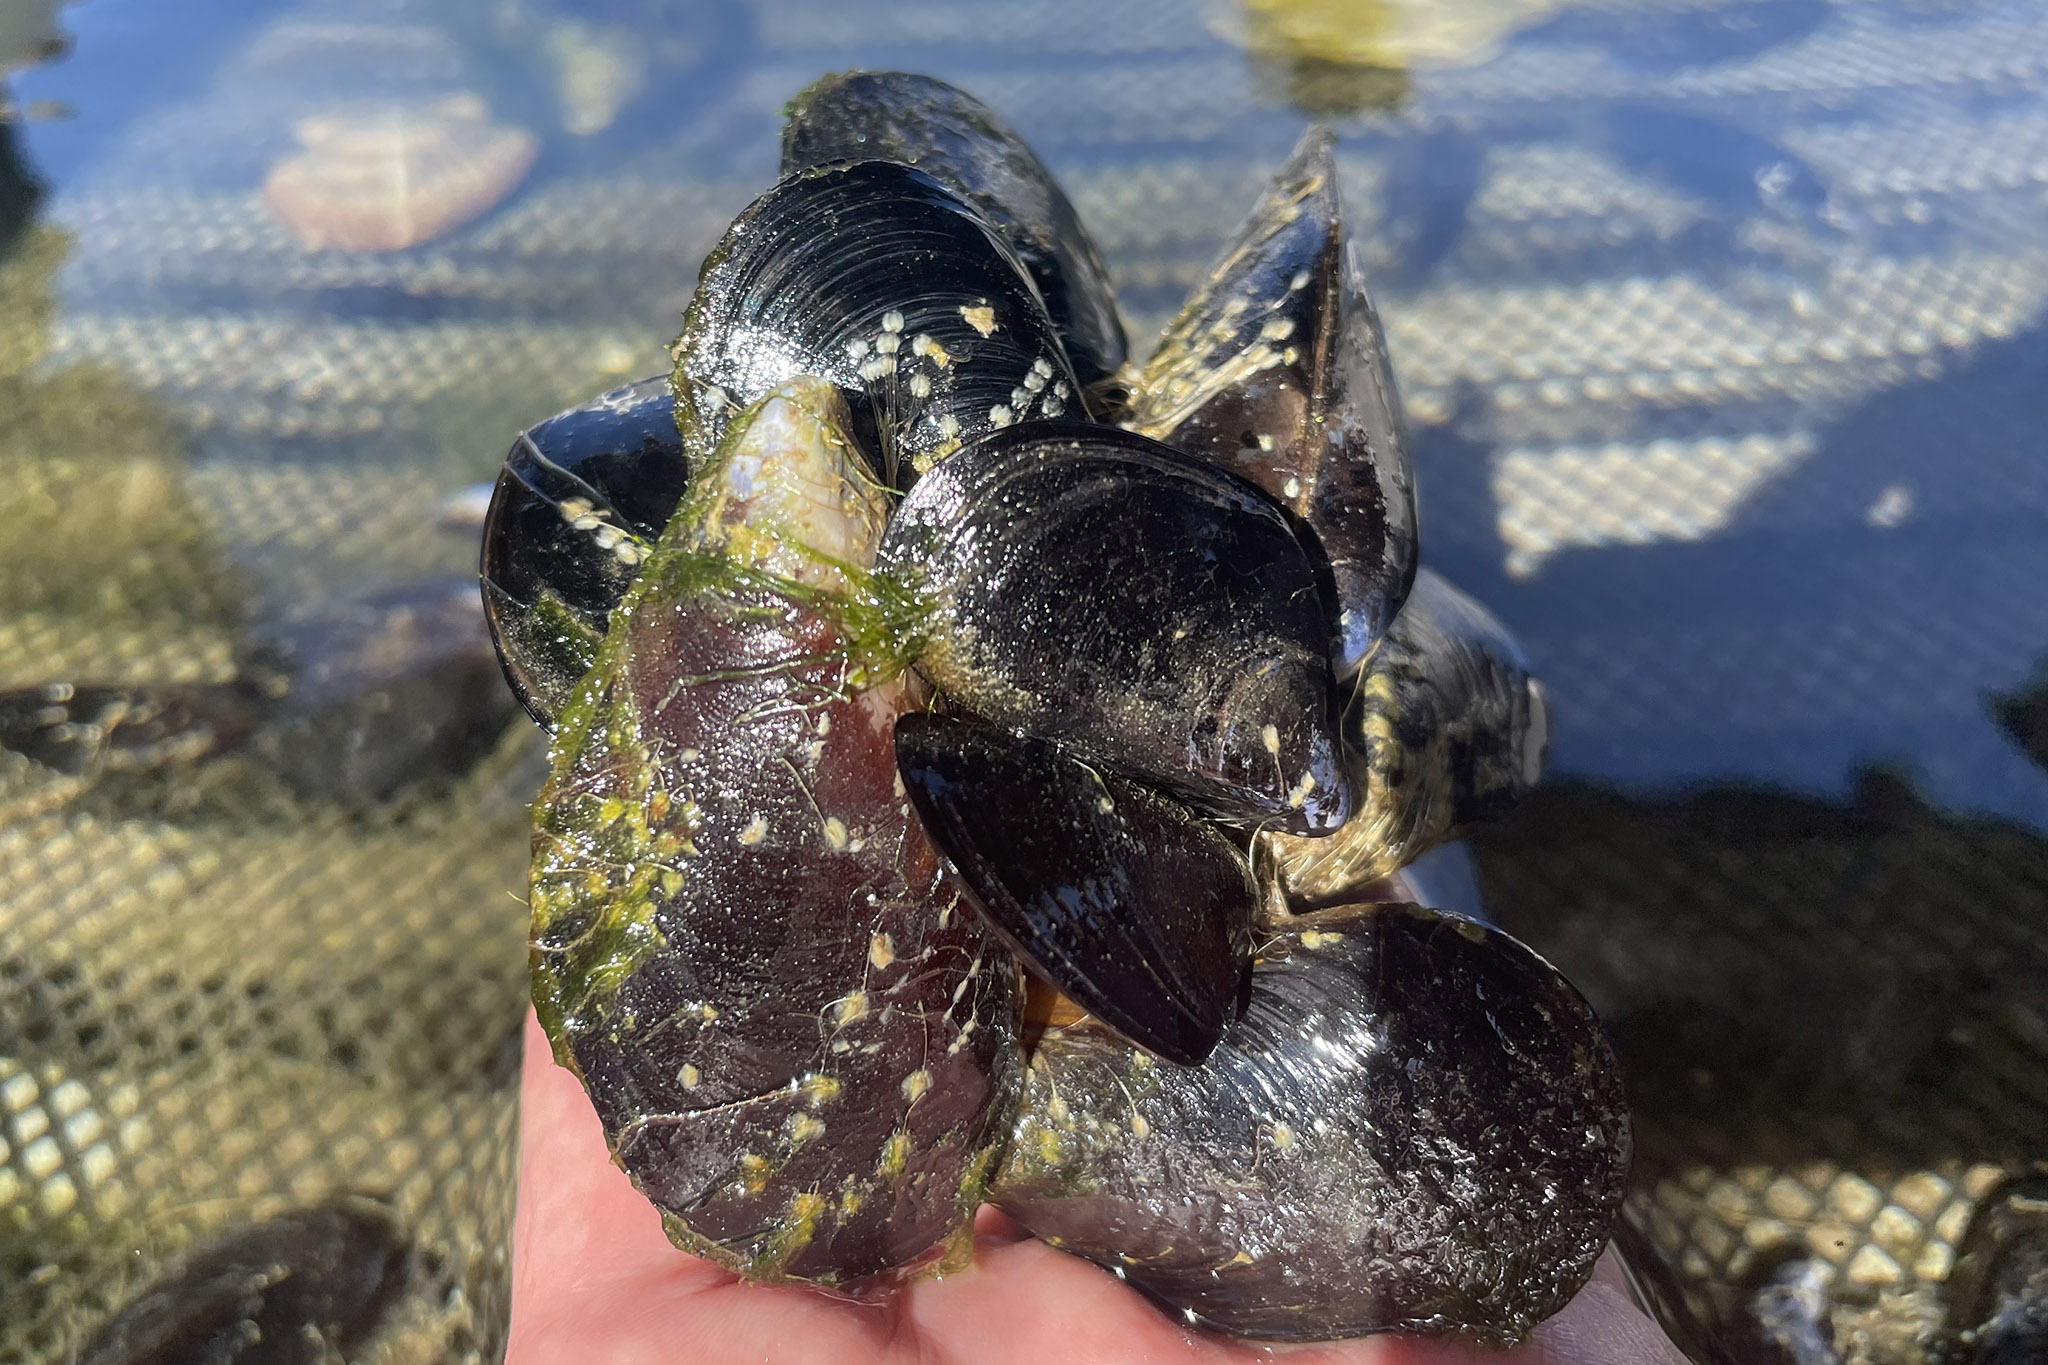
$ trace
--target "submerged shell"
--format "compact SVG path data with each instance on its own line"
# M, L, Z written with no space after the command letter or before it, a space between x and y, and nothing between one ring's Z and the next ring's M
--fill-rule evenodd
M2023 1365L2048 1359L2048 1175L2015 1179L1988 1194L1979 1207L1960 1246L1955 1267L1943 1288L1950 1321L1958 1330L1952 1359L1976 1365Z
M1197 1064L1212 1050L1236 1008L1249 954L1255 895L1247 861L1221 832L1175 800L1082 762L1039 740L1011 736L940 715L899 719L894 742L905 784L925 830L1002 937L1051 985L1131 1040L1176 1063Z
M1203 1067L1161 1065L1091 1020L1047 1030L1027 1069L1025 1107L991 1199L1044 1241L1107 1266L1187 1320L1247 1336L1310 1340L1388 1331L1457 1331L1511 1341L1567 1302L1592 1272L1623 1194L1632 1146L1617 1067L1607 1042L1585 1001L1544 961L1509 937L1458 916L1398 905L1328 911L1291 920L1254 962L1248 1008Z
M1354 667L1370 653L1405 599L1418 561L1414 501L1403 420L1377 317L1355 258L1346 250L1331 135L1314 129L1306 135L1229 247L1168 329L1132 397L1125 425L1233 469L1280 498L1318 533L1330 558L1341 608L1340 672Z
M485 609L507 681L533 718L546 728L589 668L616 606L683 495L689 471L675 423L673 398L666 375L614 389L522 432L505 459L486 514L480 571Z
M826 76L795 97L783 133L782 174L841 161L877 159L912 165L932 176L986 216L1030 271L1061 337L1083 389L1115 374L1126 358L1126 342L1107 268L1067 197L1034 152L993 110L954 86L927 76L904 72L853 72Z
M708 258L675 351L677 391L693 459L717 437L727 416L796 375L821 375L836 384L853 408L856 427L880 453L883 481L906 485L934 462L980 434L1032 418L1079 414L1078 388L1055 329L1022 263L981 216L932 177L910 167L870 160L807 171L787 178L743 212Z
M1015 1088L1018 971L951 890L898 789L890 728L920 697L862 624L862 574L883 514L879 495L859 480L837 396L818 380L784 386L736 424L620 607L595 669L559 717L551 778L537 805L532 889L534 1000L560 1060L582 1076L619 1162L658 1207L678 1244L756 1279L800 1279L850 1292L896 1280L965 1234Z
M1534 787L1541 774L1550 731L1546 698L1513 638L1482 606L1431 571L1425 569L1383 643L1363 670L1343 682L1345 747L1359 802L1353 820L1326 840L1270 835L1282 865L1290 903L1300 906L1341 904L1465 827L1500 814Z
M340 113L306 120L295 130L304 150L273 168L264 184L265 201L308 250L395 251L425 242L488 211L516 187L530 168L539 148L535 137L524 129L493 123L481 98L460 93L423 108L396 107Z
M1140 436L1115 429L1040 423L978 441L944 462L915 487L892 518L880 562L930 601L929 642L918 667L955 701L991 722L1062 742L1218 815L1309 833L1339 826L1351 811L1341 760L1328 655L1334 625L1324 569L1301 544L1292 518L1253 484Z

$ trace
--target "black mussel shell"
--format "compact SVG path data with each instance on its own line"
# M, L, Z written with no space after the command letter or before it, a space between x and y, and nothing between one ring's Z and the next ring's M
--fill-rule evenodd
M665 375L621 387L536 425L518 436L500 473L487 515L480 565L485 609L506 679L534 720L548 728L576 682L587 672L614 608L679 501L690 473L676 425L670 383Z
M1109 428L1043 423L996 433L942 462L911 491L893 516L879 563L930 601L929 641L919 668L964 708L996 724L1068 744L1079 753L1180 796L1213 815L1310 834L1332 830L1350 816L1351 798L1341 759L1329 654L1335 628L1327 577L1291 514L1249 482L1134 433Z
M912 165L930 175L985 215L1028 268L1064 341L1066 352L1084 389L1115 374L1126 358L1126 342L1107 268L1066 195L1033 151L994 111L958 88L927 76L903 72L854 72L826 76L794 99L783 132L782 170L785 175L838 161L883 160Z
M316 1365L357 1349L391 1316L412 1275L414 1256L381 1204L365 1199L342 1199L325 1206L279 1215L209 1244L122 1309L74 1358L81 1365Z
M1218 829L1178 802L1065 754L1054 745L935 715L907 715L895 725L895 751L907 791L926 831L996 930L1044 979L1125 1037L1173 1062L1192 1066L1208 1055L1236 1010L1248 955L1255 894L1246 859Z
M843 391L864 444L879 452L881 480L905 487L933 463L981 434L1029 419L1081 413L1078 387L1055 328L1023 264L981 215L933 178L911 167L870 160L807 171L785 179L742 214L708 258L676 348L678 400L690 407L682 427L709 452L729 415L799 374L822 376Z
M1358 804L1353 819L1326 840L1273 836L1292 904L1299 906L1342 904L1464 828L1501 814L1534 787L1541 776L1550 730L1547 700L1513 637L1479 603L1425 568L1381 645L1359 673L1339 683L1345 701L1344 740Z
M1405 427L1378 320L1356 261L1346 252L1332 137L1311 129L1164 337L1131 401L1126 426L1207 457L1256 481L1302 516L1323 540L1335 575L1342 617L1339 671L1353 668L1369 654L1402 604L1416 568L1417 536Z
M1563 1306L1589 1277L1622 1202L1632 1136L1614 1056L1589 1006L1559 973L1517 941L1468 919L1408 905L1345 908L1296 918L1255 959L1246 1010L1202 1067L1165 1067L1091 1020L1050 1029L1040 1040L1027 1071L1026 1106L990 1198L1043 1241L1107 1266L1187 1320L1251 1337L1320 1340L1387 1331L1455 1331L1508 1342Z
M2048 1177L2034 1176L2010 1181L1994 1190L1982 1201L1961 1243L1956 1265L1944 1287L1949 1323L1956 1336L1951 1359L1971 1365L2023 1365L2048 1359Z

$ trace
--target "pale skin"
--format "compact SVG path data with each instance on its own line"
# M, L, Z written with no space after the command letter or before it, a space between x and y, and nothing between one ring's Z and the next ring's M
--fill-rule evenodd
M710 1365L827 1363L843 1365L1216 1365L1281 1358L1291 1365L1686 1365L1660 1331L1633 1306L1611 1261L1604 1261L1584 1292L1509 1353L1452 1341L1381 1337L1328 1345L1263 1347L1182 1328L1104 1270L1035 1242L995 1210L984 1208L977 1223L973 1264L964 1271L920 1283L880 1303L856 1305L797 1288L755 1286L669 1245L654 1209L609 1160L597 1119L574 1076L553 1065L545 1039L529 1018L522 1090L522 1153L514 1252L512 1327L506 1365Z

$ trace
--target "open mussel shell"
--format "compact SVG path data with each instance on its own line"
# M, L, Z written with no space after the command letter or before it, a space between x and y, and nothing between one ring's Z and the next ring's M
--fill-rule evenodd
M908 166L869 160L806 171L787 178L743 212L708 258L675 351L678 401L687 407L682 425L700 445L715 441L728 414L797 375L820 375L838 386L850 404L864 445L877 452L880 479L904 487L937 460L980 434L1033 418L1080 414L1078 385L1034 284L1016 255L979 213L932 177Z
M1535 786L1541 775L1551 729L1545 696L1512 636L1481 604L1425 568L1381 645L1360 672L1340 682L1345 745L1358 803L1353 819L1326 840L1269 835L1281 864L1290 903L1302 907L1344 903L1465 827L1501 814Z
M592 671L557 717L549 780L536 802L530 898L534 1005L556 1053L584 1082L617 1161L661 1212L672 1241L752 1279L801 1281L849 1294L893 1285L964 1239L1014 1102L1020 977L1010 956L953 891L898 787L890 724L923 703L917 684L849 623L850 600L881 529L885 497L864 478L836 390L811 379L782 386L737 420L627 593Z
M681 498L690 471L677 430L669 380L662 375L616 389L529 428L516 439L498 478L486 517L480 569L485 610L506 679L533 718L547 728L579 679L587 672L615 607Z
M1258 205L1164 336L1129 404L1125 425L1240 472L1289 504L1320 536L1330 560L1341 606L1340 672L1357 666L1379 640L1403 601L1417 565L1415 510L1404 424L1380 328L1355 257L1346 251L1332 137L1318 128L1305 136Z
M1589 1276L1620 1206L1630 1162L1631 1133L1614 1056L1588 1005L1559 973L1517 941L1469 920L1408 905L1338 909L1293 919L1254 960L1247 1008L1202 1067L1165 1066L1091 1020L1051 1028L1041 1037L1027 1069L1025 1106L991 1200L1045 1242L1108 1267L1188 1321L1254 1337L1319 1340L1386 1331L1453 1331L1509 1342L1564 1305Z
M908 715L896 722L895 747L905 787L927 833L999 934L1050 984L1130 1040L1175 1063L1195 1065L1210 1053L1239 1004L1256 898L1246 860L1218 830L1178 802L1111 773L1090 767L1046 742L1013 736L939 715Z
M1352 801L1341 760L1329 653L1335 627L1326 572L1290 514L1253 484L1141 436L1112 428L1043 423L996 433L961 450L924 477L899 506L884 537L880 567L929 601L928 640L918 668L962 707L995 724L1059 742L1222 817L1310 834L1335 829L1349 816Z
M913 165L939 181L987 217L1029 270L1063 339L1067 354L1084 389L1114 375L1126 359L1126 342L1107 268L1064 192L1032 150L993 110L958 88L927 76L904 72L852 72L826 76L795 97L783 130L782 170L785 175L834 162L874 159Z

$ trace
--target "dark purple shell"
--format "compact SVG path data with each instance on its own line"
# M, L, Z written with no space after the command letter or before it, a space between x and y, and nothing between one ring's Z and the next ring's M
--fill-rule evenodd
M1017 1064L1018 969L948 886L898 787L891 733L897 715L919 704L917 689L849 636L840 604L851 589L798 544L855 566L870 553L879 516L849 472L842 406L818 380L779 389L726 449L733 475L711 468L619 607L595 668L557 719L550 780L536 803L532 884L534 1001L560 1060L580 1073L619 1162L660 1210L676 1242L754 1279L801 1280L850 1293L895 1282L965 1235L1012 1100ZM848 515L837 518L796 490L837 489ZM831 523L817 540L783 513ZM757 430L807 447L749 446ZM765 564L741 552L767 545Z
M1043 1241L1111 1268L1188 1321L1252 1337L1317 1340L1388 1331L1457 1331L1510 1342L1565 1304L1590 1275L1625 1191L1631 1132L1612 1051L1587 1004L1553 968L1515 940L1471 920L1415 906L1351 907L1290 919L1255 960L1247 1009L1203 1067L1179 1068L1152 1059L1091 1020L1046 1032L1027 1067L1025 1109L991 1199Z

